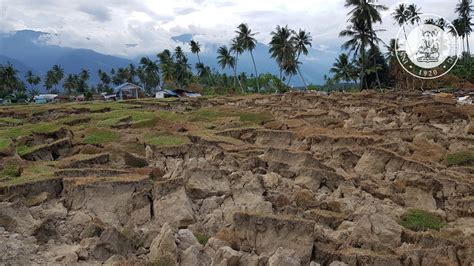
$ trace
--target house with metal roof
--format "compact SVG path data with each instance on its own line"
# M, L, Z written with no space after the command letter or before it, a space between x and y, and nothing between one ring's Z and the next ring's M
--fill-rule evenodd
M118 100L134 99L143 98L145 95L144 90L142 87L132 83L127 82L120 85L115 88L114 89L114 93L116 96Z

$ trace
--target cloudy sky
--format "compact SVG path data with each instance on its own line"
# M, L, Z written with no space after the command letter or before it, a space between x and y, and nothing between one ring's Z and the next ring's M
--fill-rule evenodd
M302 28L312 33L314 41L313 45L318 51L337 54L342 41L337 34L345 27L347 9L344 8L344 0L273 0L269 1L257 0L0 0L0 31L6 32L24 29L30 29L53 33L48 42L70 47L89 48L103 53L128 57L134 57L142 54L155 53L165 48L171 48L176 45L170 38L182 34L195 34L195 38L203 43L224 44L233 37L235 27L242 22L246 22L258 34L257 38L259 42L268 43L269 35L276 25L287 25L295 29ZM400 3L415 3L422 8L423 13L435 13L450 19L455 18L454 9L456 0L414 0L410 1L390 0L379 0L380 3L386 5L392 9ZM384 24L378 26L387 30L382 34L382 38L387 40L396 36L398 28L393 22L389 11L384 13Z

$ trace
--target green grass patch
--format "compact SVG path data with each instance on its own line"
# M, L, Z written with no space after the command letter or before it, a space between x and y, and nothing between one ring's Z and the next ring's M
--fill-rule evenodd
M268 121L272 120L273 118L272 114L271 114L267 112L263 112L261 113L242 113L239 115L240 119L240 121L255 124L261 124Z
M158 146L173 146L185 144L189 142L189 140L187 137L178 135L155 135L150 133L145 135L145 137L144 141L148 144Z
M468 150L467 151L463 151L455 153L450 154L446 156L445 161L448 166L470 166L474 165L474 151Z
M430 229L439 231L437 230L441 229L445 225L442 219L436 215L426 211L418 209L411 209L406 212L401 218L400 225L408 229L416 231L424 231Z
M26 128L31 132L40 133L48 133L56 131L60 129L62 127L54 122L43 122L45 123L41 123L30 125Z
M150 111L122 109L104 113L98 113L92 115L92 120L96 122L98 126L109 127L115 125L124 119L131 118L131 123L135 124L138 123L145 123L156 117L155 113Z
M8 148L11 142L11 140L6 138L0 138L0 150L3 150Z
M9 163L7 164L6 164L0 172L0 179L9 178L7 179L19 177L21 173L17 164Z
M120 138L120 134L118 132L102 128L96 128L92 129L87 132L83 141L86 144L104 144L112 142L117 140Z
M0 123L17 124L21 123L24 120L15 118L9 117L0 117Z
M209 239L209 235L208 237L207 235L206 235L198 232L194 233L194 235L200 244L204 246L206 245Z

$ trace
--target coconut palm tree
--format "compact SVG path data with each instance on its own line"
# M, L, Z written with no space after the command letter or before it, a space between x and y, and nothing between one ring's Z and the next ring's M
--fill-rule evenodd
M280 82L282 82L282 74L284 71L284 67L283 63L288 60L295 57L296 51L296 46L295 48L296 43L294 39L291 38L294 33L295 32L287 27L289 26L282 27L278 25L275 30L271 32L272 39L269 44L269 52L271 57L275 59L280 69Z
M237 79L237 74L235 68L235 62L236 58L235 57L231 55L231 51L226 47L228 46L222 46L218 48L218 55L217 57L219 66L223 69L227 67L231 68L233 70L234 74L234 86ZM243 89L242 92L243 94Z
M76 90L78 86L77 85L79 79L78 75L74 74L68 74L66 77L63 85L66 90L67 94L73 94L75 90Z
M345 89L347 84L348 83L358 78L357 77L356 71L354 66L349 59L349 55L345 53L341 53L343 54L340 54L333 66L330 70L330 72L334 74L334 78L339 81L341 80L345 81L346 84L344 85Z
M160 84L160 75L158 63L154 61L147 57L142 57L140 60L141 71L142 81L144 84L145 90L149 93Z
M346 0L345 7L352 8L348 14L350 16L349 21L354 23L362 19L367 23L369 28L372 28L372 23L382 23L382 18L380 12L388 9L385 5L376 4L377 0Z
M301 54L305 55L305 56L309 53L308 48L308 47L312 47L312 37L310 33L300 29L297 34L295 34L292 38L295 43L296 51L297 54L296 61L298 61ZM297 70L305 86L306 90L308 89L307 83L306 82L300 70L299 65Z
M289 58L285 58L282 63L283 70L285 74L286 75L290 77L297 74L300 62L296 60L296 57L291 57ZM286 85L287 85L288 88L290 81L290 79L289 78Z
M240 42L238 38L233 38L231 42L230 49L231 52L234 53L235 57L235 68L234 72L237 73L237 68L238 60L239 56L246 50L243 47L242 43ZM244 92L244 91L240 77L239 75L237 78L237 79L242 92Z
M458 13L460 19L462 20L464 28L463 32L464 32L466 40L466 49L468 54L470 55L470 48L469 37L472 32L472 22L471 22L474 9L474 7L472 3L472 0L460 0L458 4L456 6L455 12Z
M389 43L386 46L387 51L384 55L385 59L390 63L396 60L397 55L396 54L398 44L396 39L390 39Z
M340 34L341 37L350 37L351 39L343 44L342 48L347 50L351 53L353 53L354 57L359 57L361 61L360 77L359 75L361 90L368 85L364 83L366 83L365 76L367 68L367 48L376 44L378 40L375 34L381 30L374 30L369 28L367 24L362 21L358 21L350 25L344 30Z
M0 84L2 84L2 90L0 94L7 95L11 94L12 93L16 90L16 87L20 81L19 80L17 76L18 72L10 63L5 64L7 65L0 65Z
M364 89L365 78L365 74L367 66L367 58L366 49L368 46L372 47L378 43L379 39L377 37L377 33L381 30L374 30L373 25L375 23L381 23L382 20L380 12L388 9L386 6L377 4L375 0L346 0L345 6L352 8L348 14L350 16L349 20L352 24L340 33L340 36L345 37L351 37L351 40L343 44L343 48L348 49L356 55L360 52L360 56L362 65L360 73L361 82L361 89ZM377 77L378 77L377 69L376 71L375 69Z
M162 74L162 78L163 82L167 82L174 81L175 77L175 64L172 57L171 53L169 50L165 49L165 50L157 55L159 59L159 67L161 71Z
M201 50L200 48L201 46L198 41L191 40L190 43L191 52L194 54L196 54L198 59L198 63L201 63L201 60L199 54Z
M394 19L399 26L401 26L404 32L405 40L407 40L407 36L406 31L404 25L409 21L411 17L411 13L406 4L402 3L396 8L392 14L393 19Z
M174 58L176 59L175 70L175 76L177 83L178 86L180 87L185 85L188 79L192 74L190 71L191 67L188 63L188 59L187 57L180 46L176 46L175 51Z
M458 36L462 38L463 53L467 52L466 51L465 41L466 35L465 31L466 29L464 22L462 18L458 18L454 20L453 19L452 23L454 27L449 29L451 30L449 31L454 37Z
M419 8L415 5L417 4L411 4L407 6L407 11L409 12L411 23L413 26L416 22L418 25L421 20L420 15L422 14L421 12L421 8Z
M30 86L30 90L35 86L39 84L41 80L41 79L38 75L34 75L32 71L30 70L26 72L25 78L27 82Z
M255 38L256 33L252 33L251 29L249 28L247 24L243 23L242 23L238 26L238 30L236 31L237 35L237 39L241 44L244 50L246 50L250 52L251 58L253 63L255 74L257 85L257 92L261 91L260 90L259 81L259 77L255 61L253 54L253 50L256 48L257 42Z

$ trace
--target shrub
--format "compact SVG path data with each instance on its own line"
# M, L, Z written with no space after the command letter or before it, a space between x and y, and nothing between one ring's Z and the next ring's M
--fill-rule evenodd
M460 152L459 152L447 155L445 161L448 166L464 165L464 166L468 165L472 165L474 162L474 151L462 151Z
M206 245L209 239L209 235L208 237L207 235L206 235L198 232L194 233L194 235L200 244L204 246Z
M408 229L416 231L424 231L428 229L437 230L441 229L444 225L443 220L438 216L429 212L423 210L417 209L411 209L404 214L401 218L400 225Z

